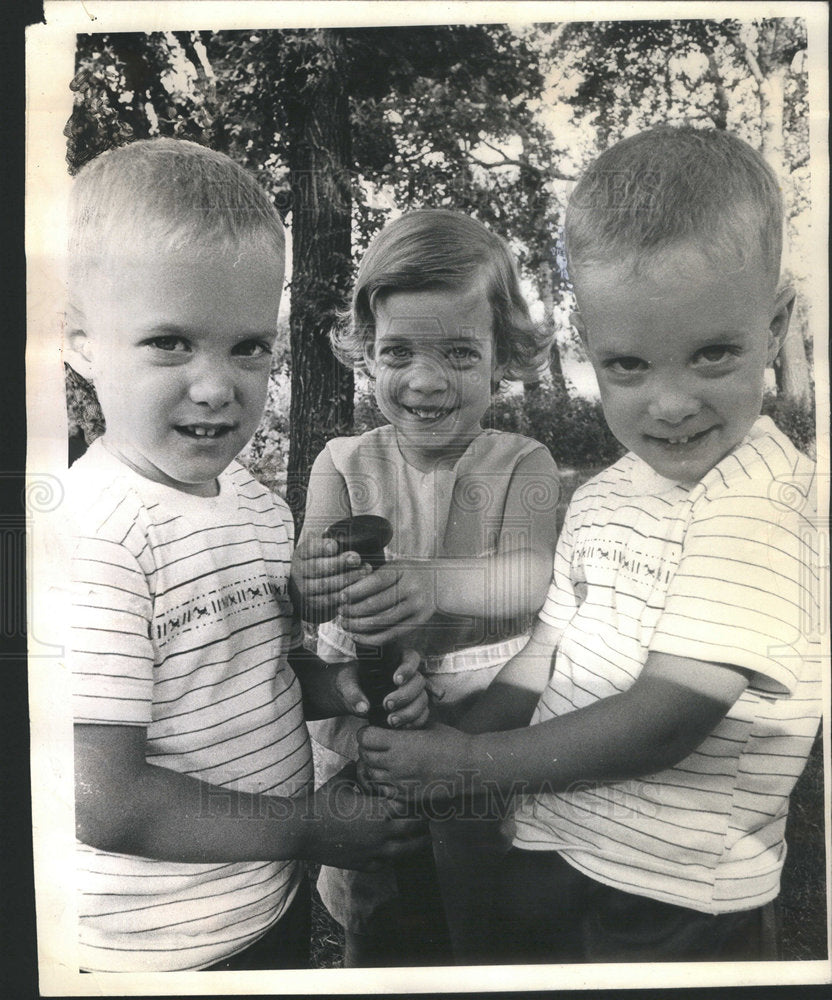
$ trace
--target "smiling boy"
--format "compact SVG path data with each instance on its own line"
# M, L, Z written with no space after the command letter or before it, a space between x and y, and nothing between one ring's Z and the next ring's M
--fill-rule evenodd
M660 127L617 143L591 166L572 194L566 220L567 256L577 302L575 322L596 372L606 419L629 453L574 493L558 545L552 585L529 644L504 669L459 725L406 735L368 729L362 733L362 756L373 781L400 789L472 773L475 793L519 791L515 836L501 873L500 935L482 950L493 961L584 961L741 960L776 957L771 900L778 894L789 796L811 749L820 714L819 610L814 467L761 412L765 375L788 331L794 292L778 286L783 207L776 179L756 151L725 131Z
M225 248L205 247L176 262L153 246L128 257L102 275L94 290L95 308L86 308L87 321L80 346L92 362L97 394L108 423L104 448L147 479L199 496L217 495L217 479L252 436L262 415L281 288L278 261L254 245L233 259Z
M79 965L83 970L112 972L297 967L308 965L309 895L302 860L366 868L401 853L420 828L348 789L313 788L313 767L305 718L367 713L354 662L330 669L304 650L288 587L294 527L287 507L233 460L261 420L275 336L284 269L284 229L265 192L229 158L187 141L161 139L134 143L98 157L81 171L73 187L67 342L90 369L106 420L106 431L66 475L66 529L73 542L71 635L68 644L73 678L79 914ZM426 699L414 656L397 668L401 685L391 696L400 725L426 718Z

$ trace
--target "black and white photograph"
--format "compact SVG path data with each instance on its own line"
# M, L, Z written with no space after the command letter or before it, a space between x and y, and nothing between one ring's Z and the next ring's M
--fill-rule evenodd
M32 828L39 987L41 996L290 995L764 987L830 984L830 771L828 244L828 6L822 3L158 2L48 0L26 37L27 551Z

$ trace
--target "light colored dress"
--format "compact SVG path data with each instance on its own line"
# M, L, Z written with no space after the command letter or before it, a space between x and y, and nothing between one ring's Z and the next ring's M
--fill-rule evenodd
M385 553L388 560L398 557L410 560L487 556L496 552L501 535L510 530L520 536L529 528L521 518L507 525L504 515L510 487L519 488L530 512L558 502L552 484L558 472L545 447L535 440L511 433L483 429L454 464L424 472L409 464L399 450L394 427L387 425L357 437L332 439L324 449L348 490L351 514L376 514L389 519L394 532ZM431 719L452 724L480 691L487 687L505 663L525 646L533 615L513 619L473 618L438 614L407 643L423 652L422 666L432 698ZM392 871L365 873L323 867L317 886L331 914L348 929L361 933L374 909L397 893ZM366 723L350 717L310 723L318 781L327 780L357 756L356 732ZM318 654L330 663L353 657L353 640L333 621L319 627ZM524 458L540 448L551 463L550 478L525 474L518 467ZM306 525L318 533L328 525ZM515 587L526 587L527 581L519 577ZM313 469L309 490L315 489Z

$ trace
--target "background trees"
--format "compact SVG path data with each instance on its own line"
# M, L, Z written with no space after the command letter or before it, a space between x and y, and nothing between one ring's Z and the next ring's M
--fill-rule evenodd
M68 129L68 158L72 171L102 150L129 139L164 134L193 138L227 152L259 174L289 223L292 239L290 341L292 359L288 495L296 517L302 516L306 479L312 460L328 438L352 427L353 378L333 361L326 336L348 300L354 257L390 214L380 201L406 208L438 203L472 211L505 235L523 235L519 250L532 270L545 253L546 170L545 134L529 107L544 85L535 55L524 39L500 25L472 27L145 34L80 36L74 89L79 96ZM504 150L519 135L523 145L515 157ZM519 185L504 176L507 166L520 170Z
M391 213L425 205L453 207L470 212L511 240L541 320L558 328L559 336L545 384L546 398L503 401L500 417L532 433L546 434L545 411L556 405L585 426L601 461L608 457L590 405L572 401L564 374L577 350L567 324L569 289L558 260L557 236L569 187L585 163L613 140L661 120L731 128L762 150L784 180L792 241L805 240L809 202L805 29L798 17L765 20L602 22L538 25L512 31L505 25L81 35L78 40L75 107L67 129L70 170L115 143L158 134L185 136L225 151L259 175L288 224L292 246L291 303L288 334L289 412L270 416L289 433L287 493L296 518L302 516L308 467L327 438L353 428L354 377L332 360L326 335L348 301L355 259ZM777 415L793 429L811 427L812 387L806 353L807 323L802 311L777 372ZM577 442L566 462L584 462L590 449ZM806 264L799 254L787 262L799 280Z
M810 202L808 159L808 120L805 23L799 18L776 18L744 22L734 19L718 21L632 21L567 25L549 55L554 62L564 59L578 79L574 93L567 97L577 121L592 124L596 145L602 149L617 139L659 121L699 124L733 131L761 151L782 181L788 222L784 274L805 290L808 215ZM799 312L775 369L782 410L790 406L809 411L813 390L807 352L808 329L804 312Z

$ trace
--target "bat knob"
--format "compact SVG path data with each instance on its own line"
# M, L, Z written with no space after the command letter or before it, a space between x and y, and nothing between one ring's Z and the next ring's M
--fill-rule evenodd
M329 526L324 533L324 537L335 539L339 546L339 552L356 551L374 570L384 563L384 549L392 537L393 532L390 524L385 518L374 515L357 515L352 517L345 518Z

